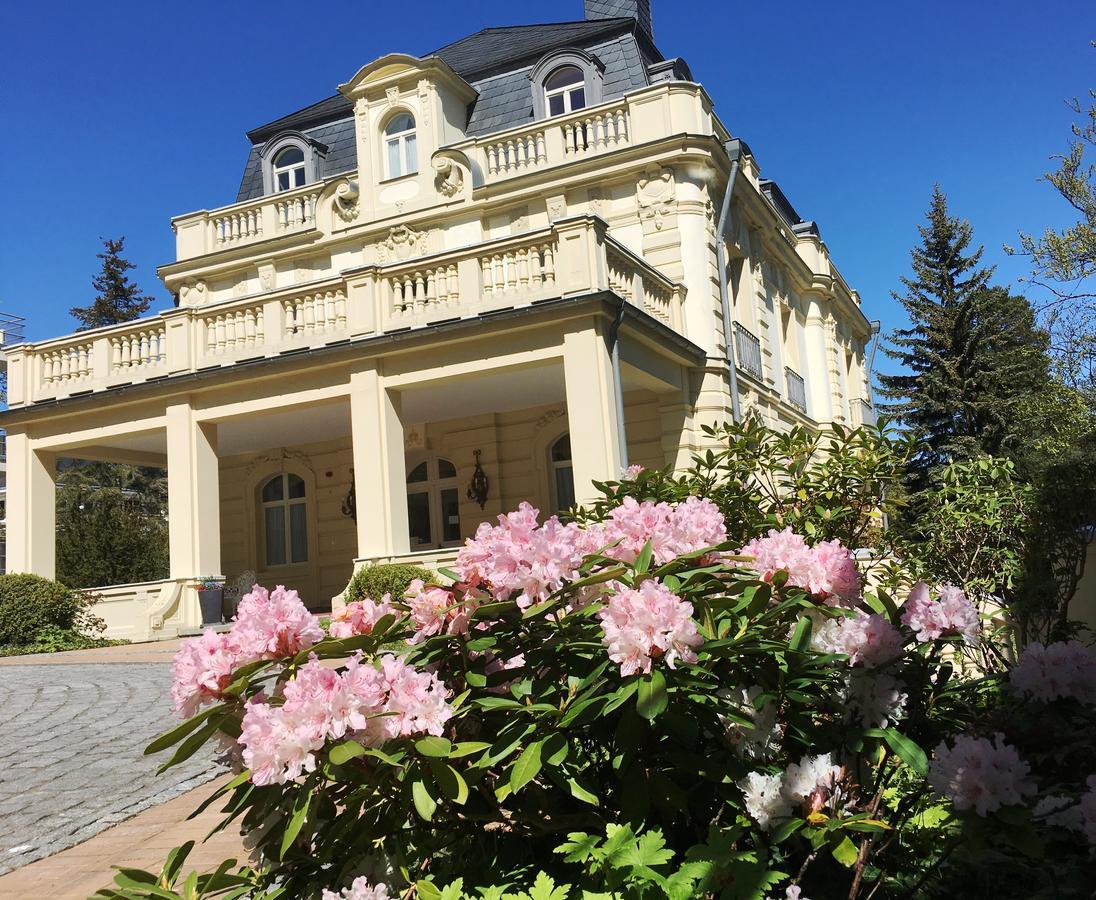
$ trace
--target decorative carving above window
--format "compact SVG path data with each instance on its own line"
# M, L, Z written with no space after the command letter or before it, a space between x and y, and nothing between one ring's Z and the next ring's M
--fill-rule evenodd
M601 103L603 98L603 78L604 66L597 58L579 49L556 51L542 58L529 73L532 89L534 116L539 120Z

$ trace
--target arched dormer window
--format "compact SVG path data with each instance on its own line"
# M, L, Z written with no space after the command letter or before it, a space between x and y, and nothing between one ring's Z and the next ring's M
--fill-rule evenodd
M320 180L322 160L327 148L298 132L290 132L269 140L260 153L263 175L264 191L267 195L291 190Z
M393 179L416 173L418 169L416 134L416 125L414 117L408 113L399 113L388 122L384 130L384 141L386 168L386 178Z
M598 59L583 51L575 49L554 52L543 58L534 66L529 75L532 85L534 114L537 120L565 114L603 102L603 67Z

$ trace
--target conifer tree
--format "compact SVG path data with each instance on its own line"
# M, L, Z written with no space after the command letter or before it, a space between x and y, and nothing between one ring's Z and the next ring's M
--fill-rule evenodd
M103 239L104 251L96 255L102 262L102 268L99 274L93 278L93 286L97 293L95 298L89 306L72 308L69 313L80 322L79 331L130 321L137 318L149 309L153 298L142 293L135 283L130 280L127 273L136 266L123 256L125 237Z
M949 215L945 194L936 185L925 225L919 228L922 241L912 252L913 278L902 277L906 292L892 294L908 312L911 327L895 330L885 351L906 369L900 374L880 376L881 394L894 401L888 410L902 420L927 449L915 459L909 486L915 493L924 488L929 471L942 464L983 454L1012 456L1023 451L1024 441L1024 409L1030 409L1031 398L1048 388L1047 337L1037 326L1034 311L1026 298L989 284L994 269L980 265L983 248L971 249L973 233L969 222Z

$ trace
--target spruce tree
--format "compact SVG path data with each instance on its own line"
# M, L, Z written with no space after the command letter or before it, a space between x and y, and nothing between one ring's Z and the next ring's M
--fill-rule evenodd
M913 278L902 277L905 293L892 293L907 311L911 327L894 331L885 352L903 365L904 373L879 377L882 395L896 402L888 405L889 411L903 421L926 449L915 459L909 485L914 494L925 487L927 475L939 465L981 454L1012 455L1022 452L1025 441L1023 414L1033 396L1045 390L1048 382L1047 336L1038 327L1028 299L989 284L994 269L980 265L983 248L971 249L973 233L969 223L949 214L945 195L936 185L925 225L919 228L922 243L911 251Z
M81 331L133 320L148 310L153 298L143 294L127 273L136 266L122 255L125 240L124 236L116 239L103 239L104 251L96 255L102 262L102 270L92 281L97 294L90 306L72 308L69 313L81 323L77 330Z

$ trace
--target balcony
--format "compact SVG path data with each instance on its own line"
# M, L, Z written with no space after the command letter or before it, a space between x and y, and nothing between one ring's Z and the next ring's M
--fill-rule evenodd
M13 407L151 381L304 349L321 347L537 303L541 300L610 290L680 334L683 327L682 303L684 290L606 233L605 222L591 215L560 220L545 228L468 247L382 265L358 266L313 283L208 306L179 308L125 324L20 346L10 354L9 403Z
M680 134L728 138L712 113L710 99L699 85L677 82L653 85L599 105L504 131L461 141L438 150L455 151L467 158L474 191L520 177L577 163ZM176 217L172 222L176 233L176 257L179 262L210 254L313 233L319 236L348 228L333 209L335 186L357 176L349 173L289 191L231 205L210 211L203 210ZM448 197L436 195L437 206L449 203Z
M805 382L802 376L788 366L785 369L787 393L789 403L800 411L805 413L807 410Z
M865 400L861 399L849 399L851 423L854 427L867 426L874 426L876 423L876 414L872 405Z
M736 322L736 340L737 362L738 367L748 374L760 380L763 376L760 342L758 337L740 324Z
M24 329L25 321L23 317L12 314L0 312L0 347L21 343L24 338Z

